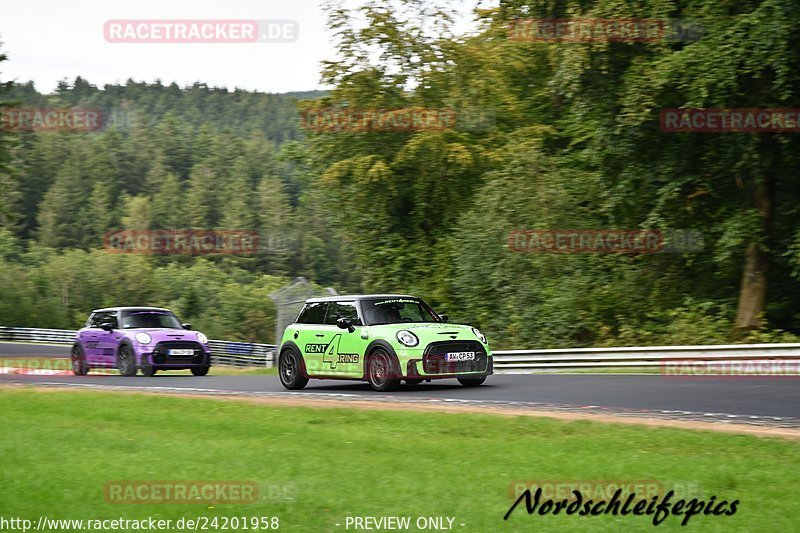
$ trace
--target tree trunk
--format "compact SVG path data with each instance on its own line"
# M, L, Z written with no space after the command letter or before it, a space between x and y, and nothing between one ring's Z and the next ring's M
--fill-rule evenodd
M768 248L772 231L773 213L773 187L774 183L770 176L755 185L755 203L761 219L761 238L747 245L734 329L739 332L758 328L761 324L761 317L765 307L767 288L767 274L769 263Z
M740 331L758 328L765 303L767 286L767 270L768 264L767 255L760 244L752 243L747 246L744 269L742 276L740 292L735 322L735 329Z

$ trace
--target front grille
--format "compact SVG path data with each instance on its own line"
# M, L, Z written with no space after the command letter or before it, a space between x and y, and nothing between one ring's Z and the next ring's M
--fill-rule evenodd
M204 352L202 347L199 343L190 341L162 341L157 344L153 352L153 361L157 364L203 364ZM168 354L170 349L191 349L195 352L193 356L172 356Z
M452 374L470 372L482 372L486 371L488 358L485 350L479 342L475 341L443 341L429 344L423 355L423 370L428 374ZM446 354L452 352L475 352L475 359L470 361L450 362L446 361Z

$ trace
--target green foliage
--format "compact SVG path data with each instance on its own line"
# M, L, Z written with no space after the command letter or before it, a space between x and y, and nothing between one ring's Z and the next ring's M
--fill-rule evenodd
M141 302L166 304L213 335L260 340L270 335L274 312L266 295L286 279L299 275L344 291L416 292L455 320L471 323L486 331L496 347L691 344L792 339L799 333L800 180L800 135L778 133L672 134L659 129L659 111L679 107L800 107L799 7L792 0L722 3L710 0L624 2L613 0L551 2L504 0L496 7L476 10L478 30L455 38L456 7L445 1L326 1L338 56L323 64L322 81L334 88L328 93L273 95L211 88L129 82L98 89L80 77L51 95L38 94L31 84L15 84L6 96L31 105L102 106L113 120L103 131L90 134L30 133L0 137L0 254L3 280L18 279L0 306L0 323L23 319L26 325L72 326L92 306ZM506 241L514 229L684 229L702 232L705 246L697 252L650 254L513 254ZM629 18L689 19L702 24L703 36L695 41L559 43L515 42L507 37L511 20L531 18ZM104 233L118 229L258 229L263 247L254 257L107 257L99 250ZM458 127L441 131L302 132L297 111L331 106L374 109L415 108L455 110ZM769 282L761 305L756 297L749 331L732 333L746 282L764 271ZM748 260L764 255L766 263L745 269Z
M199 259L188 265L173 263L158 267L153 258L137 255L109 254L102 250L72 250L61 252L39 247L21 255L16 245L7 235L0 233L0 281L4 286L3 297L0 301L0 321L3 325L76 329L80 327L92 309L106 306L129 305L152 305L170 308L185 322L189 322L212 338L221 338L252 342L274 342L275 309L268 295L287 283L287 278L251 273L232 265L219 265L208 259Z

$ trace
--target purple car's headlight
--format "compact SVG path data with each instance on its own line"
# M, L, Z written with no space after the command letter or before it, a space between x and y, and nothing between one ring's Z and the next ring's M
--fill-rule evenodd
M197 337L198 341L202 344L207 344L208 342L208 338L201 332L197 332Z
M141 344L146 345L151 343L152 339L150 335L146 333L142 332L135 334L135 336L136 340Z

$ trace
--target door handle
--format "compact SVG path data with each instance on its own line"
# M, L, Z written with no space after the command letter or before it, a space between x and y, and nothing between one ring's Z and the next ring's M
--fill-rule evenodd
M316 337L323 337L326 335L322 334L316 334Z

